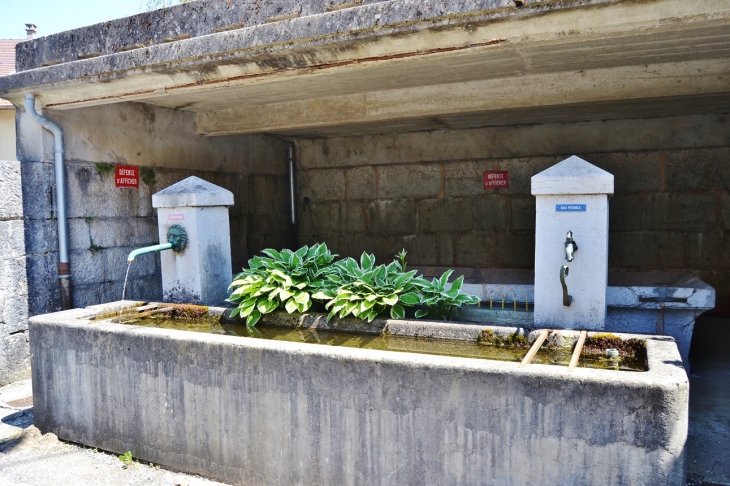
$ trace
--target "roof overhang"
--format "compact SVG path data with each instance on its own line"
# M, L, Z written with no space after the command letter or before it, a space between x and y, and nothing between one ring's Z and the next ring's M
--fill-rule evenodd
M439 17L420 18L398 2L386 2L270 23L24 71L0 79L0 95L19 106L25 93L34 92L48 109L68 109L128 101L197 112L197 131L203 135L267 132L304 136L317 136L590 119L681 114L730 112L730 3L722 0L695 2L680 0L558 0L528 3L523 9L506 8L511 2L494 0L495 9L472 12L455 10Z

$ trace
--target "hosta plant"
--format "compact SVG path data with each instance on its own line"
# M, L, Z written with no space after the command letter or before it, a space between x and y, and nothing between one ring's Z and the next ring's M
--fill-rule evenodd
M454 270L449 269L439 278L434 278L430 283L426 281L426 285L420 285L419 291L420 295L420 301L415 303L422 305L425 309L421 309L416 312L416 317L426 316L432 319L443 320L449 320L451 316L451 312L453 308L463 305L475 305L479 303L479 298L475 296L462 293L461 290L464 279L463 275L456 279L449 289L447 289L447 282Z
M280 252L272 249L263 250L266 257L255 257L249 260L249 267L235 277L229 288L232 292L228 301L237 304L231 315L245 317L247 326L254 326L263 315L283 307L288 312L304 312L310 309L312 302L312 294L324 288L328 281L326 277L335 271L332 262L336 256L331 253L325 244L316 244L311 247L305 246L296 251L285 249Z
M392 318L401 319L405 316L404 304L408 305L413 296L417 299L418 284L429 283L422 279L415 278L416 271L403 272L402 262L394 261L387 265L375 265L375 257L371 254L363 253L359 263L350 257L335 263L336 273L328 275L327 279L334 284L334 288L326 288L314 294L313 298L330 301L325 305L329 311L328 320L337 315L341 318L349 315L370 321L388 309Z

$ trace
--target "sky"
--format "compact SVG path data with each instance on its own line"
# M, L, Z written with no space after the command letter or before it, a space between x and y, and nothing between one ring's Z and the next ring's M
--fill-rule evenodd
M7 39L26 39L25 23L33 23L37 25L37 37L48 35L59 32L136 14L144 11L141 0L0 0L0 38Z

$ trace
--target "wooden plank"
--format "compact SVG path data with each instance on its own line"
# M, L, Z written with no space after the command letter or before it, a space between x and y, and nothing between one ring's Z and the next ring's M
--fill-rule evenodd
M527 354L523 359L519 367L522 368L531 362L534 357L545 340L548 336L549 332L548 330L543 330L540 335L535 341Z
M568 371L574 370L578 363L580 355L586 339L587 335L587 331L583 330L580 334L573 353L568 369Z

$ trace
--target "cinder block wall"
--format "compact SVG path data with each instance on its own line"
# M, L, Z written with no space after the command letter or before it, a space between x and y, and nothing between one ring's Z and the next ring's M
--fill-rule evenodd
M635 271L692 271L718 289L718 312L730 313L730 124L726 116L688 116L657 119L621 120L544 125L305 140L298 141L299 164L298 184L301 243L324 241L337 253L356 257L363 251L374 252L380 261L388 261L402 248L407 249L410 264L533 269L534 255L535 202L530 193L530 177L574 153L615 175L616 194L610 201L610 268ZM509 171L509 189L484 190L483 172L492 170Z
M26 275L23 210L20 163L16 161L0 161L0 386L22 379L30 377L30 367L28 337L28 307L27 303L28 289Z
M121 299L128 254L132 249L158 243L156 211L150 206L152 194L193 174L234 192L235 206L230 209L234 271L239 271L251 254L269 246L289 246L288 205L288 182L286 168L286 142L263 135L208 138L195 136L194 115L181 111L154 108L136 102L66 111L48 111L43 114L63 127L66 144L67 203L74 307L80 307ZM21 112L18 116L19 146L23 185L30 310L31 316L60 309L57 278L57 224L53 207L55 193L53 173L53 137ZM159 255L140 256L133 264L127 289L127 298L146 300L161 299ZM114 164L141 166L140 189L115 188Z

